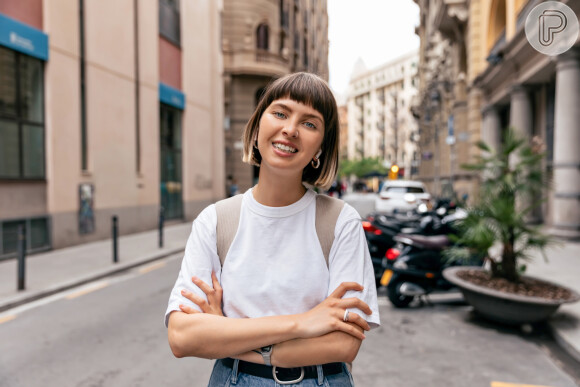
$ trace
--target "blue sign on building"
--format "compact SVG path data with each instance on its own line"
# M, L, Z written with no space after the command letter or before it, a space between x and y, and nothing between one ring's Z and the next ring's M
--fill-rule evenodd
M48 35L37 29L15 20L0 13L0 45L4 46L42 60L47 61L49 52L48 47Z
M161 83L159 85L159 98L162 103L169 105L181 110L184 110L185 106L185 94L179 90L165 84Z

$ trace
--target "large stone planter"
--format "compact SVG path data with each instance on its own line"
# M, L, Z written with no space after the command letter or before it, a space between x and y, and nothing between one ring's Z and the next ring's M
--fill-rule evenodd
M484 271L481 267L464 267L451 267L444 270L443 275L447 280L457 286L461 291L466 301L482 316L494 321L507 324L518 324L533 323L545 320L549 317L558 309L561 304L575 302L580 300L580 295L571 289L567 288L572 294L572 298L568 300L552 300L535 297L526 296L502 292L473 284L458 277L456 272L467 270L475 270ZM544 282L561 287L563 286L542 280Z

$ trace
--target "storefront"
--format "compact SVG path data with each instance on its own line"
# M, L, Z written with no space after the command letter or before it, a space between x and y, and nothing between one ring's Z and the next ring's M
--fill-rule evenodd
M44 79L44 65L48 58L48 35L39 30L4 15L0 14L0 185L4 195L0 208L7 206L16 186L24 186L27 193L34 196L46 196L45 114ZM38 207L35 211L29 211L27 216L15 216L4 211L0 212L0 258L11 256L16 252L17 232L19 226L24 225L28 252L38 251L50 248L50 219L45 208Z
M182 152L182 112L185 106L185 95L180 91L167 85L160 83L159 87L160 109L160 190L161 204L166 219L182 219L184 215L183 210L183 170L182 165L183 161Z

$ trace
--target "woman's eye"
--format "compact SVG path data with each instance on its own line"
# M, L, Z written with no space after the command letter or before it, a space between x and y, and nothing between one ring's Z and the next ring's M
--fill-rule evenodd
M310 122L306 122L303 124L309 128L316 129L316 125Z
M285 118L285 114L280 112L274 112L273 114L278 118Z

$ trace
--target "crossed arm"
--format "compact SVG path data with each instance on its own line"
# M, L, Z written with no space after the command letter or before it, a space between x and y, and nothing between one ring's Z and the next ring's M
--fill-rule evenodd
M341 299L348 290L361 291L363 286L353 282L342 283L330 296L314 308L304 313L299 314L245 319L224 317L221 309L222 289L215 275L212 273L212 287L195 277L191 280L207 295L207 300L192 293L184 291L182 295L198 305L202 312L183 305L180 306L181 311L172 312L169 319L168 328L169 343L174 355L178 357L192 356L206 358L217 358L232 357L256 363L263 363L262 357L251 349L275 344L271 360L273 365L284 367L293 367L334 362L352 362L356 356L362 341L365 337L363 331L371 329L368 324L361 316L350 312L348 322L343 321L344 311L348 308L358 308L370 316L372 312L368 305L358 298Z

